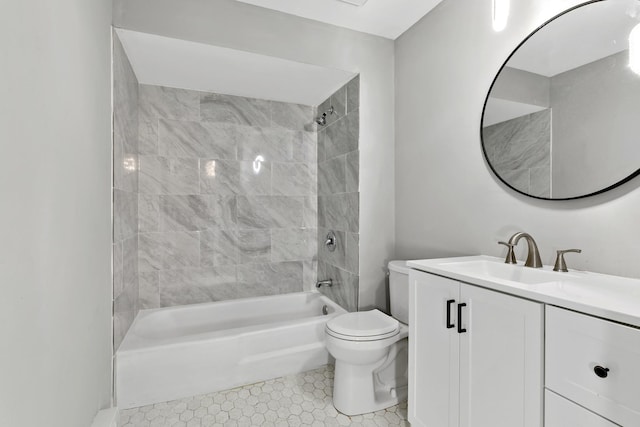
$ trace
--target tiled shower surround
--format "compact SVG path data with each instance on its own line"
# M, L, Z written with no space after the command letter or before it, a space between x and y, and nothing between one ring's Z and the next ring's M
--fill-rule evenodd
M492 125L483 129L483 141L486 152L491 164L502 178L514 188L528 194L540 197L551 197L551 109L546 109L541 111Z
M317 147L313 107L262 100L154 86L139 85L140 143L139 198L139 253L140 303L142 308L153 308L300 291L312 288L316 280L317 197L316 193Z
M327 126L318 126L318 276L319 280L332 279L334 286L321 290L349 311L358 311L359 271L359 77L356 77L336 92L318 107L318 115L333 107L335 113L327 115ZM329 230L335 231L338 243L335 251L330 252L324 243Z
M114 109L113 160L113 249L114 351L116 350L138 311L138 265L137 261L138 241L138 212L137 208L138 188L137 158L138 148L138 81L115 32L113 38Z

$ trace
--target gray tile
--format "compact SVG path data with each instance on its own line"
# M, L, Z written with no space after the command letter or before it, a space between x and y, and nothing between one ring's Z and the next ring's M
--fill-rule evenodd
M280 128L262 128L243 126L237 128L238 133L237 146L237 158L240 160L254 161L259 160L270 162L289 162L294 160L294 142L300 133L289 130Z
M138 194L138 227L140 232L150 232L159 231L159 204L160 195Z
M272 248L271 235L270 230L238 230L237 235L237 245L240 264L251 263L263 263L271 261Z
M138 236L134 234L134 236L123 241L123 292L129 292L135 294L137 299L139 283L138 282ZM137 306L134 306L135 310L137 311Z
M347 232L345 238L346 236L345 249L345 266L347 271L354 274L359 274L359 233L353 233Z
M161 156L194 158L205 157L212 159L236 159L236 143L237 135L236 126L213 123L160 119L158 130L158 151Z
M282 262L283 263L248 264L238 265L237 270L238 292L245 296L259 296L298 292L302 291L303 269L302 262Z
M359 280L358 276L349 273L343 270L321 261L318 261L318 280L332 279L333 283L333 287L324 287L320 288L320 292L324 294L347 310L352 312L358 310L358 298Z
M318 280L318 263L317 259L312 261L303 261L303 291L311 291L316 290L316 284Z
M166 87L147 85L139 85L139 102L140 116L145 120L149 121L156 120L160 118L187 120L199 120L200 97L200 93L195 91Z
M233 265L237 263L239 258L237 246L237 240L236 231L229 229L220 229L216 230L208 230L200 232L200 265L203 267L208 267L224 265Z
M126 333L129 329L135 317L136 313L133 311L126 312L117 312L113 315L114 353L119 347Z
M343 194L320 196L318 198L318 222L319 226L336 230L355 232L359 232L359 193L343 193Z
M122 293L115 299L114 304L114 313L136 312L137 308L138 293L138 289L133 287L125 287Z
M113 87L114 133L120 136L125 142L125 150L132 153L137 153L138 103L138 81L119 40L116 35L113 40Z
M123 240L137 233L137 196L135 193L114 189L113 192L113 202L114 242Z
M204 194L231 195L237 194L246 195L263 195L270 194L271 190L271 163L260 161L251 161L222 160L200 159L201 168L200 173L200 192Z
M151 309L160 307L159 275L159 271L149 271L139 273L139 301L140 309Z
M160 305L163 307L235 299L237 294L236 289L236 266L222 266L213 268L180 269L160 272L159 286L160 292Z
M347 84L347 114L359 108L360 100L360 78L361 77L357 76L348 83Z
M334 230L332 231L335 233L337 242L334 251L329 250L325 243L328 234L330 230L325 228L318 228L318 244L317 249L318 255L318 259L341 269L345 269L345 261L346 239L344 231Z
M153 156L140 156L139 193L146 194L198 194L199 190L199 174L198 159L181 159Z
M347 94L347 86L345 85L339 89L333 94L331 95L330 100L331 105L334 107L336 119L342 117L346 116Z
M272 248L271 259L273 262L290 261L295 261L299 260L304 261L316 259L317 251L317 230L312 228L285 228L283 229L272 229Z
M316 193L315 166L304 163L273 163L272 168L272 193L276 195L301 196L308 196Z
M233 196L222 196L218 197L214 196L199 195L179 196L168 195L166 196L159 196L159 231L195 231L216 228L231 227L236 223L235 200Z
M326 144L326 130L327 129L323 128L318 131L317 136L317 161L319 162L323 161L327 159L325 150Z
M340 119L334 123L326 127L325 135L321 149L325 159L328 159L357 150L359 142L359 110L355 110L346 116Z
M300 197L276 196L237 196L238 224L240 228L286 228L301 227L303 221L304 199Z
M138 155L158 155L158 124L159 120L156 118L150 118L139 115L138 128Z
M266 127L270 125L271 120L270 101L219 94L202 93L200 100L200 108L201 120L214 122L239 124L253 126L261 126Z
M123 141L119 134L114 133L113 138L113 170L114 188L120 189L126 191L133 192L137 192L138 186L138 156L135 151L129 151L125 149Z
M489 161L496 171L509 171L550 166L550 154L551 120L550 109L548 109L483 128L483 145Z
M294 133L292 145L292 160L296 162L312 164L316 164L318 159L318 153L317 132L312 132L302 131L295 134Z
M318 222L318 213L317 215L318 200L317 196L313 195L315 196L305 197L303 201L303 227L310 228L317 228Z
M522 169L511 170L507 171L503 171L500 175L510 186L524 193L529 194L530 190L530 169L526 168Z
M344 193L346 190L346 180L345 176L346 168L346 155L342 155L319 163L318 168L318 194L324 195L329 194Z
M124 282L123 271L124 268L123 263L123 253L122 242L117 242L112 245L112 256L113 292L113 299L119 296L123 290L124 286Z
M534 196L547 198L551 198L551 184L550 167L543 167L541 168L532 168L530 171L530 194Z
M355 151L351 152L346 155L346 192L359 192L359 150Z
M200 240L197 232L159 232L155 233L141 233L139 236L139 271L147 271L173 269L199 266L200 256Z
M305 130L312 130L312 126L314 122L314 107L309 106L271 101L272 110L271 115L273 125L283 127L289 129L302 131Z

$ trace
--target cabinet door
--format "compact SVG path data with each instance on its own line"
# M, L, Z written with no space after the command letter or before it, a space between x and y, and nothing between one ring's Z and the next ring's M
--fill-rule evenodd
M447 329L447 323L456 325L456 308L459 301L459 283L442 277L412 270L410 274L409 341L409 384L408 417L413 427L458 427L459 346L459 339L455 326ZM450 319L447 319L447 305L451 307Z
M462 313L463 325L467 332L460 334L460 427L538 427L542 426L543 362L543 305L538 303L473 286L461 284L461 301L467 304Z

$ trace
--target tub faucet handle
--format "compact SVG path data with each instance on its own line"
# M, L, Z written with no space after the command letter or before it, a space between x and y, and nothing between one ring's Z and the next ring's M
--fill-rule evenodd
M504 262L508 264L517 264L517 262L514 251L515 244L509 243L502 241L498 241L498 244L505 245L508 249L508 251Z
M557 255L553 271L565 272L569 272L564 258L564 254L573 252L574 253L581 253L581 249L568 249L566 250L557 250Z

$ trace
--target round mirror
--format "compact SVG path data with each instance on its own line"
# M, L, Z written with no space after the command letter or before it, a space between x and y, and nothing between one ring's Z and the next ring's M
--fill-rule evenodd
M509 57L495 78L485 102L482 120L481 136L484 153L490 167L503 182L516 191L536 198L559 200L574 199L601 193L624 183L640 173L640 134L637 127L640 122L640 0L595 0L575 7L550 20L526 38Z

